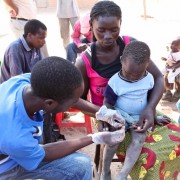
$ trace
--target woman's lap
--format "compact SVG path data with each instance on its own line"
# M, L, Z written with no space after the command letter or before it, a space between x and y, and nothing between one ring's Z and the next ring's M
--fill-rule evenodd
M149 132L145 142L140 156L137 162L133 168L130 174L133 180L139 179L158 180L162 178L160 177L166 177L166 179L174 179L176 175L180 172L180 126L177 124L173 123L162 126L156 126L156 128L150 132ZM120 160L121 160L125 157L125 153L129 143L130 143L130 134L126 132L126 136L124 141L119 146L117 154Z

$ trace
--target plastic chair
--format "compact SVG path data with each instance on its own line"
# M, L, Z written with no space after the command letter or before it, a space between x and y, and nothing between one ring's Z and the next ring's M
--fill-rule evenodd
M64 113L62 111L61 113L57 113L55 119L55 121L59 128L59 130L62 128L77 127L85 127L87 132L87 134L91 134L92 132L92 126L91 117L87 116L88 115L83 114L84 122L63 122L64 117ZM76 112L74 113L82 112L76 109L69 109L68 112Z

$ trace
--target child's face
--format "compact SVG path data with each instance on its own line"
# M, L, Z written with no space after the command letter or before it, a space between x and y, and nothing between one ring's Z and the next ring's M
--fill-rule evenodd
M178 43L175 39L175 41L172 41L171 46L170 45L172 52L176 52L180 51L180 46L179 41Z
M120 32L120 28L121 20L116 17L116 16L105 17L100 16L97 20L93 20L91 24L94 35L96 38L98 42L102 47L109 48L113 47L118 37Z
M149 63L138 64L135 62L134 61L131 57L129 57L122 61L122 75L126 80L131 81L131 82L140 80L145 75L148 64Z

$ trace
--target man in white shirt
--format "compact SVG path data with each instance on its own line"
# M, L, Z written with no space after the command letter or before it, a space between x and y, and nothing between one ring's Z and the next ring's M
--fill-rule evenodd
M10 26L12 31L16 38L18 38L23 35L24 27L25 25L28 20L35 19L37 14L37 9L35 0L4 0L4 2L8 11L10 15ZM43 58L49 56L48 53L46 45L44 45L41 49L41 53Z
M63 44L64 48L66 48L70 41L70 34L69 23L71 23L71 27L73 28L75 23L79 18L79 8L76 0L58 0L57 3L57 16L59 20L60 32L61 37L63 40Z

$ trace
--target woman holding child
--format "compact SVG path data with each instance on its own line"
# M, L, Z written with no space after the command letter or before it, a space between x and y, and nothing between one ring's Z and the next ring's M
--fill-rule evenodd
M90 15L90 23L94 38L94 43L77 59L76 66L81 72L83 76L85 88L82 97L83 99L87 99L87 95L90 89L91 100L93 104L100 107L103 103L103 92L109 79L120 70L121 66L120 61L125 45L130 41L135 39L131 37L125 37L121 38L119 35L121 26L121 8L112 1L101 1L96 3L92 9ZM140 120L137 127L136 131L140 133L147 131L150 127L154 127L148 134L140 156L130 174L132 179L146 179L150 180L167 179L175 179L179 171L180 158L176 158L180 155L180 127L176 124L169 124L166 119L163 126L154 125L155 109L163 93L164 87L163 82L163 78L160 72L153 62L150 60L147 70L153 75L154 81L154 86L148 99L148 103L140 116ZM130 137L128 133L127 134L125 139L121 145L117 154L121 161L124 157L127 147L130 142ZM110 161L109 163L104 159L102 175L101 179L110 179ZM107 145L105 149L106 155L110 151ZM98 131L102 131L102 127L100 127Z

